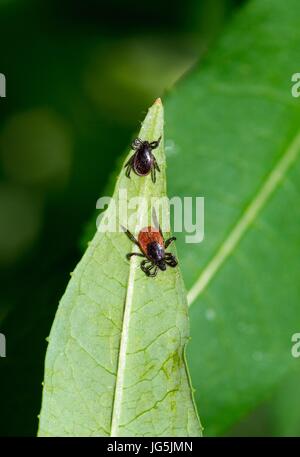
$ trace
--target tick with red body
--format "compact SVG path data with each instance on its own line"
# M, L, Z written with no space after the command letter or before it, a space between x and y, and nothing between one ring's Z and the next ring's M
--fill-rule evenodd
M165 271L167 266L176 267L178 263L176 258L173 254L164 252L167 248L176 238L174 237L164 240L161 229L159 229L149 226L141 230L138 236L138 240L133 236L129 230L125 230L126 233L130 240L136 244L140 249L142 253L137 253L135 252L127 254L127 259L129 259L133 256L137 256L146 258L140 264L142 270L147 276L156 277L158 269Z

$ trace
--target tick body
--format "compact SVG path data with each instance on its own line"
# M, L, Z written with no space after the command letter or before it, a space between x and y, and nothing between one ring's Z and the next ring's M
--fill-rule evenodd
M131 253L127 254L127 259L129 259L133 256L137 256L146 258L140 264L142 270L147 276L154 277L157 275L158 269L165 271L167 266L176 267L178 263L176 258L173 254L165 252L166 248L177 238L174 237L164 240L161 230L150 226L148 226L141 230L137 240L127 229L126 233L130 240L136 244L142 253Z
M132 169L138 176L147 176L150 172L153 183L157 182L156 181L156 171L161 171L158 165L155 157L152 151L158 147L161 139L161 137L156 141L150 142L142 140L138 138L134 140L132 144L132 148L135 152L134 153L125 165L124 168L126 168L126 176L130 179L130 174Z

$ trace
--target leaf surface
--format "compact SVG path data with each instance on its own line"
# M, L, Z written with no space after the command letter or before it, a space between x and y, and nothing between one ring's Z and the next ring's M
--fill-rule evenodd
M154 278L149 278L139 269L140 258L134 256L129 263L124 256L136 248L122 232L113 233L97 231L86 252L74 272L59 306L50 335L45 365L45 376L39 436L199 436L200 428L184 358L184 349L189 337L186 295L179 268L169 268ZM121 203L119 190L126 191L128 200L135 197L162 197L166 195L165 171L165 160L162 140L159 148L154 151L161 170L154 185L149 176L142 178L132 174L131 179L126 178L123 168L117 181L113 199L117 206ZM159 99L149 110L139 135L142 139L157 140L163 133L163 108ZM114 205L110 203L100 224L114 219ZM117 228L123 222L117 217ZM126 160L133 154L131 150Z

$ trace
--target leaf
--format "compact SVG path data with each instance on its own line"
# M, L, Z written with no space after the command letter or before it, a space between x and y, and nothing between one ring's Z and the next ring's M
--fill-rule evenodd
M300 4L295 0L286 3L279 0L255 1L248 4L234 20L211 55L194 70L168 97L166 103L166 150L169 154L168 167L169 196L205 196L205 238L203 244L185 245L183 234L179 238L177 246L189 298L192 341L187 354L193 383L196 388L196 398L206 434L215 435L221 433L268 395L298 362L291 357L291 335L299 330L300 314L300 270L299 266L300 222L299 196L300 188L300 102L291 95L292 75L299 70L300 31L299 24Z
M200 427L195 408L184 358L184 350L188 337L188 325L186 296L179 268L171 268L154 278L148 278L139 268L140 259L133 257L129 263L124 256L134 248L123 232L110 233L98 231L74 272L59 306L50 335L45 365L45 376L39 436L199 436ZM155 154L161 170L154 186L150 177L142 178L134 175L129 180L122 169L115 188L114 201L119 205L119 190L128 190L128 199L140 196L148 198L165 196L165 160L162 143ZM163 108L159 99L150 109L141 129L139 136L153 141L163 134ZM112 220L114 209L112 201L105 212L106 220ZM123 222L117 219L117 227ZM126 160L133 154L131 150ZM100 223L103 228L104 217Z
M299 377L300 373L299 368L289 374L289 376L285 378L283 382L276 391L275 395L270 406L270 410L274 432L274 436L300 436L300 394Z

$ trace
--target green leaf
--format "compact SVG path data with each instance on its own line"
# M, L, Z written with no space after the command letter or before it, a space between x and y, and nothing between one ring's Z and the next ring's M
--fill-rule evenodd
M274 436L300 436L300 389L299 380L300 372L299 367L294 372L290 372L276 391L273 399L270 405L270 414L272 418L273 432Z
M135 248L122 231L113 233L98 230L75 270L59 306L50 335L45 366L45 376L39 435L46 436L198 436L201 430L194 404L184 357L184 349L189 338L186 295L179 268L170 268L153 278L146 277L139 267L140 259L134 256L129 263L124 256ZM114 201L119 204L119 190L127 190L128 198L139 197L149 198L166 196L165 163L162 141L155 154L161 170L154 185L149 177L143 178L133 175L129 180L122 169L115 188ZM163 134L163 108L159 99L150 109L138 136L152 141ZM114 217L114 207L111 201L99 227ZM117 218L117 228L123 222Z
M300 271L299 267L300 223L299 197L300 189L300 101L291 95L292 75L299 71L300 30L299 24L300 4L297 0L286 2L279 0L256 0L248 4L236 17L225 33L215 51L172 92L166 102L166 150L169 154L168 169L169 196L205 196L205 238L203 243L196 245L186 245L183 236L179 237L177 246L189 298L192 340L187 353L197 401L206 434L220 434L270 393L280 381L299 362L291 357L291 335L299 330L300 314Z

